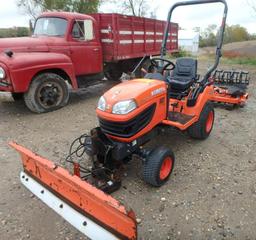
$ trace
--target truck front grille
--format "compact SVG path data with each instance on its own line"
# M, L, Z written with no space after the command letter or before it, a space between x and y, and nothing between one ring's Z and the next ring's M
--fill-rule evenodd
M131 137L147 126L150 122L151 121L155 111L156 105L155 103L147 108L142 112L136 116L136 117L128 121L124 122L118 122L110 121L100 118L99 119L99 123L102 130L104 133L119 137L127 138Z

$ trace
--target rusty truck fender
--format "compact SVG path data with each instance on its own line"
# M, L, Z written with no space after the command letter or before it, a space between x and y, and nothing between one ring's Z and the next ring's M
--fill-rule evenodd
M13 56L9 57L5 54L1 54L0 59L0 63L6 66L6 72L10 75L7 78L14 92L26 92L29 88L30 84L34 77L43 72L50 72L59 73L67 79L74 89L78 89L76 78L74 72L74 68L73 64L71 60L67 55L59 53L44 52L26 53L20 52L22 53L14 53Z

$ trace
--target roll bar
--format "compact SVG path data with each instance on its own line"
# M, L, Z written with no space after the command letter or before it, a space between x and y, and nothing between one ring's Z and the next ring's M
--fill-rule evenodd
M167 18L167 22L165 28L164 36L161 49L161 58L163 58L166 54L166 48L169 31L170 29L171 31L171 23L170 25L172 15L174 10L178 7L182 6L193 5L204 4L213 3L217 3L219 2L224 4L224 11L222 23L220 30L219 37L217 41L216 56L214 65L208 70L201 82L206 83L211 74L217 67L219 63L220 58L222 55L221 51L224 37L224 33L226 24L226 20L227 16L228 8L227 4L225 0L194 0L190 1L185 1L179 2L174 4L169 11L168 17Z

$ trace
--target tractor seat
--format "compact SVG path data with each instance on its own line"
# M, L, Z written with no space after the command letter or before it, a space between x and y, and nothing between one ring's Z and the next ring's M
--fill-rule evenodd
M187 90L195 81L197 78L197 60L190 58L178 58L176 61L176 65L170 77L167 78L168 81L170 85L170 89L175 91L176 92L183 92Z

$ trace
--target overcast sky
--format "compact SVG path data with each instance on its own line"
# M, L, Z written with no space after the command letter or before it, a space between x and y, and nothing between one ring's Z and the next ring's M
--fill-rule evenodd
M220 24L223 8L221 4L218 3L214 4L208 5L197 7L199 6L190 6L178 8L175 12L173 17L173 21L178 22L182 28L189 29L197 26L203 28L210 24ZM229 6L229 10L227 22L229 24L239 24L247 28L250 33L256 33L256 12L255 16L251 9L248 5L246 0L227 0ZM16 0L0 0L0 28L4 27L21 26L28 26L29 17L24 15L21 10L17 8L16 3L15 5ZM169 9L174 2L177 2L177 0L152 0L152 9L156 9L156 14L158 19L166 20L167 15ZM113 7L108 4L104 4L100 11L105 12L112 12Z

